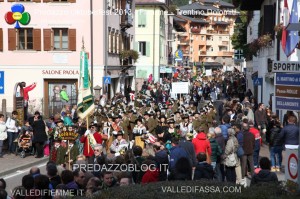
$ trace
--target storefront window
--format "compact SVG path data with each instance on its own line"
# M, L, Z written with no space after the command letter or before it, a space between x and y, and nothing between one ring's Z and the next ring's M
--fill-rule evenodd
M76 83L70 82L49 82L48 91L48 104L49 116L54 115L61 112L62 109L65 104L73 105L77 104L77 94Z

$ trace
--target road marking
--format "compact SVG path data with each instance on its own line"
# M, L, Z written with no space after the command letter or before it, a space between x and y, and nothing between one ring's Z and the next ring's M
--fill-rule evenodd
M5 179L5 180L19 175L23 174L27 172L29 172L30 169L29 168L27 169L21 170L17 170L17 171L10 175L8 175L2 178L4 179ZM39 168L44 166L48 163L44 163L37 166Z

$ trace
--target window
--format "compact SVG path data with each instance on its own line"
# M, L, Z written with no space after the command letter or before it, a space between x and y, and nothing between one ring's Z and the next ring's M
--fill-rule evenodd
M117 32L116 36L116 40L115 45L116 43L116 53L119 54L119 33Z
M54 34L53 40L53 44L54 50L68 50L68 29L66 28L54 28L53 31L53 36Z
M222 41L222 37L219 37L219 41Z
M68 2L68 0L52 0L52 2Z
M111 47L112 49L111 42L111 33L109 29L108 38L108 52L111 52Z
M111 40L112 44L111 43L112 46L111 53L115 53L115 34L116 33L112 32L112 36Z
M141 55L145 56L146 54L146 42L139 42L139 51L141 54Z
M18 33L17 31L18 37L18 50L33 50L33 29L29 29L29 28L27 29L18 29Z
M34 0L18 0L16 1L23 2L32 2Z
M142 28L146 27L146 11L144 10L139 10L138 13L138 27Z
M211 47L210 50L213 51L213 47Z

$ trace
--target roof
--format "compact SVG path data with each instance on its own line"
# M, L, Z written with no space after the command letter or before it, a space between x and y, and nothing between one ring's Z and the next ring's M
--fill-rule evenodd
M176 16L173 16L173 19L178 22L185 22L187 21L183 19Z
M215 21L217 22L213 22L217 25L229 25L229 23L228 22L220 21Z
M148 4L146 5L151 4L165 4L165 3L158 0L136 0L135 3L137 5L141 5Z
M178 8L181 10L206 10L210 9L213 10L217 10L218 8L208 5L203 5L198 2L193 2L195 3L185 5Z
M208 22L202 19L195 18L184 16L179 16L182 18L186 20L188 20L195 23L201 23L208 24Z
M206 4L212 4L210 5L217 3L217 1L220 5L220 7L235 8L235 6L233 4L219 0L202 0L200 1Z

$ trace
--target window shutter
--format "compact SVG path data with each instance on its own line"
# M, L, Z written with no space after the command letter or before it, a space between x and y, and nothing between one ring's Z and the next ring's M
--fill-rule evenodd
M76 0L68 0L69 3L76 3Z
M119 51L121 52L123 49L123 36L121 33L119 36Z
M41 51L41 29L33 29L33 50L40 51Z
M3 30L4 29L0 28L0 51L3 51Z
M146 11L144 10L140 10L139 13L139 24L137 25L146 26Z
M139 47L139 42L134 42L134 50L137 50L135 51L140 52Z
M45 29L43 30L44 38L44 51L51 51L52 47L51 38L51 29Z
M150 55L150 42L146 42L146 56L149 57Z
M33 2L40 3L42 1L40 0L33 0Z
M14 29L8 29L8 50L12 51L15 50L16 50L16 30Z
M44 3L51 2L51 0L43 0Z
M274 10L273 5L264 5L264 17L263 30L263 34L273 34L274 32Z
M110 40L111 46L110 53L112 53L114 48L113 43L113 34L115 33L111 32L110 34L111 34Z
M15 2L17 0L8 0L8 2Z
M4 0L0 0L0 2L4 2Z
M76 51L76 29L69 29L68 32L68 40L69 50L72 51Z

